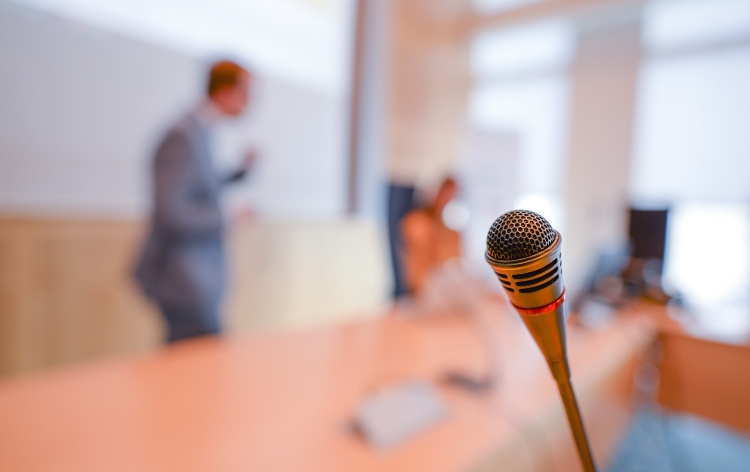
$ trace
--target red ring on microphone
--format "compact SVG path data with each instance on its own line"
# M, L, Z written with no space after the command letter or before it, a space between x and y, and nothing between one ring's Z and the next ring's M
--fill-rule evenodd
M532 309L523 308L513 305L516 310L518 310L521 315L526 316L532 316L539 315L551 312L557 309L564 302L565 296L565 289L563 289L563 292L558 299L551 303L547 305L537 308L530 308Z

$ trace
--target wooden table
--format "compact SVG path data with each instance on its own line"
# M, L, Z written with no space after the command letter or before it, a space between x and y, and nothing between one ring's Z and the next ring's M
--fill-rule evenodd
M487 301L483 308L497 346L500 383L492 393L478 396L443 384L439 391L451 409L447 419L390 451L374 451L350 429L350 414L364 394L374 389L412 378L435 381L450 369L480 374L486 361L466 318L450 315L408 320L394 316L330 328L245 338L192 341L138 358L109 360L0 382L0 471L353 471L580 470L556 388L538 351L516 315L499 302ZM600 332L569 328L568 341L574 380L595 454L602 464L608 459L630 416L631 371L643 349L650 343L655 333L646 319L625 317Z

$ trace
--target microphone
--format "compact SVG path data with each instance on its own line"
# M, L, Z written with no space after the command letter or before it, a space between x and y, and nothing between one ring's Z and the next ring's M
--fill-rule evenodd
M502 215L495 221L488 232L486 258L495 273L511 303L519 314L545 358L558 387L585 472L595 472L596 470L571 382L566 350L564 305L565 293L562 275L561 250L561 236L540 214L524 210L513 210Z

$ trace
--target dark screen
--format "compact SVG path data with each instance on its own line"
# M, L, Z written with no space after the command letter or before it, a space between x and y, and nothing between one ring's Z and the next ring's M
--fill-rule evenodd
M630 215L629 236L633 253L631 257L647 259L664 259L666 238L667 218L668 210L644 210L630 209Z

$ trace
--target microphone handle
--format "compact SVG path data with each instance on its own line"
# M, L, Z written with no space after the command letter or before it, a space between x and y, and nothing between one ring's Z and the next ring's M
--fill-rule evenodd
M579 409L572 386L572 384L569 377L565 376L560 379L556 379L558 387L567 416L583 467L585 472L596 472L596 469L587 438Z
M583 467L585 472L597 472L586 435L579 409L572 386L565 345L565 321L563 299L564 301L564 293L558 300L547 306L540 309L525 309L516 307L526 325L543 354L557 384Z

